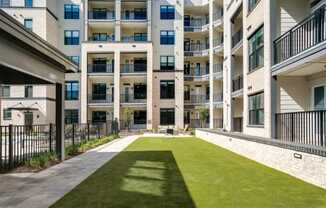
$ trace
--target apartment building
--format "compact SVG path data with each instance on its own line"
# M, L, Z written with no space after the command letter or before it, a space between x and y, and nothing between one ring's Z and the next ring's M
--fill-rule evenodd
M0 0L0 8L13 17L19 22L24 25L27 29L36 34L68 56L78 65L80 54L80 43L79 39L83 39L83 6L82 1L30 0ZM1 85L1 113L0 125L17 124L35 124L54 123L55 119L54 112L54 88L51 86L38 86L40 85L19 86L15 85L7 86ZM67 83L66 84L66 105L67 123L79 121L79 93L80 73L66 74Z
M325 84L325 61L325 1L319 0L289 0L285 1L279 0L259 0L237 1L231 0L224 5L224 37L225 41L224 48L225 52L224 63L224 128L229 131L240 131L245 134L264 137L286 139L293 141L315 138L324 134Z

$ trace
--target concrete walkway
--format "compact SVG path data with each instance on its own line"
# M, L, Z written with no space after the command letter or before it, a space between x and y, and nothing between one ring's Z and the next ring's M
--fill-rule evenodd
M71 159L38 173L22 174L12 174L0 175L0 208L18 207L43 208L48 207L61 198L107 162L138 138L138 136L131 136L115 140Z

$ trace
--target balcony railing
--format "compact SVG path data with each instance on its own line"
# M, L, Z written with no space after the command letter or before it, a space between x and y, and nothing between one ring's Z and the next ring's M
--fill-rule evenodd
M326 9L325 5L319 9L306 18L291 29L287 32L282 35L273 42L274 46L274 65L282 62L307 50L308 49L319 44L320 43L325 41L326 37L326 21L325 17Z
M123 103L139 103L146 104L146 92L142 92L144 93L136 94L131 93L127 94L120 94L120 102Z
M223 71L223 64L214 64L213 67L213 73L219 73Z
M223 18L223 9L220 9L220 10L214 13L213 16L213 21L222 20Z
M114 20L115 18L115 12L113 11L89 11L88 16L89 19L94 20Z
M139 36L123 36L121 39L122 42L146 42L148 40L147 35L148 34L141 36L137 37Z
M223 102L223 93L217 93L219 94L214 94L213 97L213 102Z
M209 68L203 67L193 67L195 68L191 68L187 70L186 68L185 71L184 75L187 76L195 77L198 76L204 76L209 74Z
M232 79L232 92L233 92L243 89L243 77L241 74L240 76L236 76L236 77Z
M210 23L209 22L207 18L195 18L197 19L192 19L189 21L185 21L184 24L184 30L185 32L189 32L200 31L204 29L204 26L206 26Z
M88 73L113 73L114 71L114 65L112 64L89 64L88 67Z
M306 147L319 147L326 151L326 110L319 111L297 112L286 113L282 113L276 114L276 139L287 142L303 145Z
M99 104L112 103L114 102L114 99L112 95L110 94L106 94L102 93L104 94L89 94L88 97L88 102L91 103Z
M143 73L147 71L147 64L121 64L121 73Z
M217 47L222 46L223 42L223 36L220 36L222 37L213 40L213 47Z
M124 20L138 21L139 20L147 20L147 12L145 11L140 11L142 12L136 11L123 11L121 14L121 19Z
M243 30L242 29L238 30L234 35L233 33L232 40L232 48L236 46L243 38Z
M197 43L199 44L194 44L186 45L184 48L185 56L200 56L205 55L205 53L208 55L209 44L207 43Z
M185 103L192 104L205 104L209 102L209 95L203 94L195 94L191 95L187 94L189 95L185 95Z
M102 34L104 35L93 35L88 37L89 42L90 41L99 42L114 42L115 40L115 36L113 35L106 35Z

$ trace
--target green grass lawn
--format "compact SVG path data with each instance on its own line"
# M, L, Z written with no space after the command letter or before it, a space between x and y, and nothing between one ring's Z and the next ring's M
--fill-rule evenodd
M133 143L128 148L102 167L52 207L88 207L93 208L97 207L148 208L232 208L326 208L326 190L311 185L288 175L272 169L196 138L169 139L147 138L142 138Z

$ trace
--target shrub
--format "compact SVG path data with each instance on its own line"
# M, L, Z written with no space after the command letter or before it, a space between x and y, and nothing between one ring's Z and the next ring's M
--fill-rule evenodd
M44 168L48 167L51 163L57 161L57 157L55 153L51 152L45 152L33 157L29 160L25 162L25 166L26 166L33 169L37 169Z

